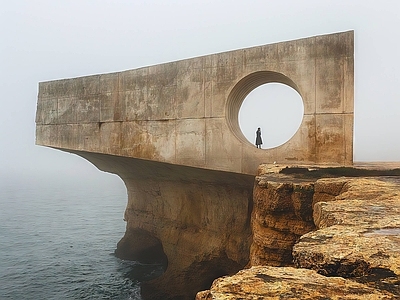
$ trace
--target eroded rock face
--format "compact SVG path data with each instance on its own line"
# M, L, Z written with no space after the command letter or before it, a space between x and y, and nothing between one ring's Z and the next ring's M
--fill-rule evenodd
M260 166L261 176L257 177L254 192L254 207L252 215L253 242L250 257L253 268L240 271L236 275L215 280L210 290L198 293L196 299L392 299L400 299L400 177L354 178L345 177L320 179L307 176L289 176L280 174L279 167L267 168ZM291 257L297 268L254 266L258 264L283 265L288 262ZM286 254L293 245L292 257ZM302 230L311 230L300 237ZM312 226L307 227L311 219Z
M342 187L332 194L338 194L327 201L327 197L318 198L319 194L315 194L314 219L318 230L303 235L293 249L294 262L297 267L313 269L319 273L329 276L340 276L355 279L383 289L389 290L400 296L399 280L400 268L400 185L383 180L362 178L356 179L343 178L335 180ZM315 183L324 185L329 184L329 179Z
M214 281L210 289L197 294L196 300L209 300L260 299L350 299L354 300L375 299L394 299L394 295L388 292L376 290L365 285L339 277L326 277L319 274L312 270L303 269L299 269L291 267L277 267L260 266L240 271L234 276L220 278Z
M252 215L252 223L253 241L250 252L250 261L251 265L262 265L283 266L292 264L292 250L293 246L300 236L314 229L314 224L312 218L312 205L314 190L314 184L311 182L302 182L298 183L288 182L277 182L261 176L256 177L253 195L253 199L254 205Z
M251 239L250 218L254 177L224 172L218 172L172 165L162 165L144 161L135 161L135 165L127 165L128 170L122 176L128 189L128 202L125 214L127 225L125 236L118 244L116 253L119 257L147 262L160 263L166 266L165 271L161 276L150 281L142 282L142 299L193 299L198 291L209 288L213 280L221 276L235 273L248 265Z

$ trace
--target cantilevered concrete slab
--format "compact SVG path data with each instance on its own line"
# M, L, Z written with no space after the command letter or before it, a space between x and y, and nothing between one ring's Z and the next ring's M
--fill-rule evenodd
M353 31L345 32L290 41L215 54L110 74L105 74L40 83L37 114L37 144L68 150L75 150L107 154L202 168L254 175L259 164L272 162L283 163L303 163L351 165L353 161L353 68ZM246 140L238 125L238 113L243 100L254 88L269 82L283 83L295 89L302 97L304 104L304 116L300 127L294 136L286 143L273 149L260 150ZM265 119L271 112L265 111Z

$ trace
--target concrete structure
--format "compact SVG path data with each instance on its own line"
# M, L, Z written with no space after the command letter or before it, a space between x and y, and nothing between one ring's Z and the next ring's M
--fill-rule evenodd
M254 175L259 163L278 162L350 165L353 160L353 52L353 31L341 33L314 37L216 54L127 71L40 83L37 116L37 144L68 150L77 150L150 160L195 167ZM294 88L302 97L304 104L304 116L299 129L289 141L274 149L258 150L243 136L238 123L238 113L243 100L255 88L268 82L279 82Z
M125 182L128 193L128 203L125 215L127 226L125 235L118 245L117 253L119 257L162 262L167 267L163 276L142 285L143 299L193 299L197 291L207 289L215 278L238 271L248 263L251 240L250 224L254 178L259 164L275 161L279 163L351 165L353 154L353 32L349 31L216 54L127 71L40 83L36 123L36 143L74 153L88 159L100 169L119 175ZM304 116L299 129L289 142L273 149L260 150L246 140L239 128L238 113L242 102L253 89L268 82L279 82L290 86L299 92L304 102Z

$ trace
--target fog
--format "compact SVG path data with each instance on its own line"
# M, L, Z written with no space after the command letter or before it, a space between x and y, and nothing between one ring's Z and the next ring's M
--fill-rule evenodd
M71 154L35 145L35 118L38 82L63 78L119 71L236 49L355 29L355 97L354 160L359 161L400 161L400 96L399 86L400 52L400 42L398 38L400 1L306 1L236 1L178 0L172 1L84 0L16 0L3 2L0 11L0 85L1 89L0 132L1 153L0 160L1 178L46 176L95 178L102 173L85 160ZM266 148L272 137L271 128L282 129L285 125L268 124L262 125L250 124L251 119L240 122L248 125L250 135L249 140L253 143L256 127L262 127ZM269 112L261 103L257 105L258 110ZM284 118L291 119L287 110Z
M300 127L303 117L304 111L303 100L296 90L286 85L278 83L269 83L260 86L252 91L244 100L241 106L238 117L239 121L239 125L244 135L250 143L255 144L256 131L259 127L262 133L263 149L270 149L281 145L288 141L296 132Z

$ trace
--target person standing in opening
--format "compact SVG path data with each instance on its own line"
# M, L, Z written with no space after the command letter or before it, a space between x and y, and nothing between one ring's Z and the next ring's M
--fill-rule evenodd
M255 143L258 149L259 147L261 150L262 141L261 134L261 130L259 127L256 132L256 143Z

